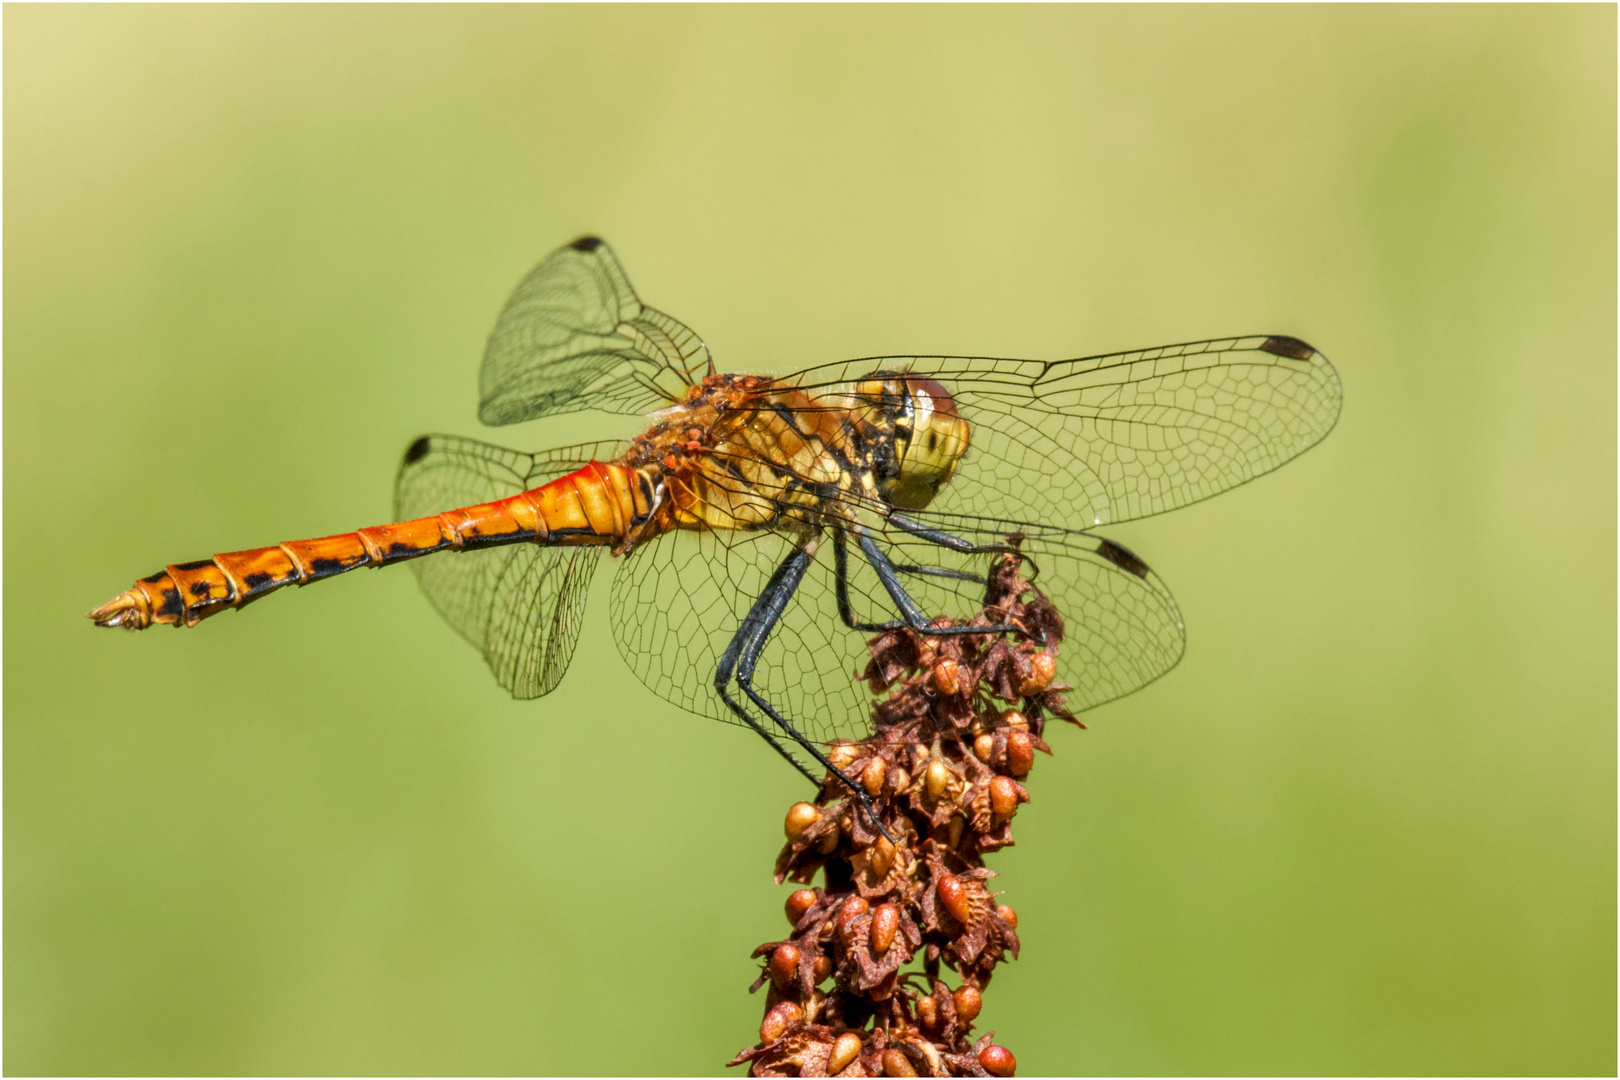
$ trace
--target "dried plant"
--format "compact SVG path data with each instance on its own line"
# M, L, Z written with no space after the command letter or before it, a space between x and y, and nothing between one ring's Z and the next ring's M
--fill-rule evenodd
M1015 641L1004 635L929 636L904 627L874 637L864 678L881 698L873 709L873 733L864 740L834 743L828 756L847 776L861 784L882 827L880 831L841 780L829 774L815 803L797 802L786 815L787 843L776 860L776 880L809 886L820 869L823 885L798 889L785 901L791 934L754 950L765 962L753 990L768 986L759 1040L728 1064L748 1063L751 1076L1012 1076L1014 1054L972 1030L996 966L1019 951L1016 913L988 890L983 855L1013 844L1011 828L1036 751L1051 753L1041 737L1048 714L1077 724L1053 681L1063 621L1046 597L1025 578L1014 538L1014 551L998 557L987 582L985 607L968 625L1015 625L1025 632ZM942 966L956 973L954 990L942 977Z

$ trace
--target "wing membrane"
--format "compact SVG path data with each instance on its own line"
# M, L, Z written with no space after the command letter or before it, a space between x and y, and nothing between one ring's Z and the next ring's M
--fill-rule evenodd
M1253 335L1057 362L962 357L882 357L815 367L786 378L815 393L880 370L914 372L932 377L950 389L973 432L970 453L932 507L940 511L1079 528L1146 517L1204 499L1268 472L1323 439L1337 420L1343 393L1336 372L1324 356L1296 338Z
M585 408L637 415L681 398L696 369L707 365L708 351L696 334L678 321L641 303L608 245L595 237L583 237L549 255L519 284L503 310L488 343L480 375L480 420L489 425L503 425Z
M411 561L425 595L452 627L481 651L499 683L517 699L537 698L551 691L561 678L573 655L590 581L603 549L596 547L541 547L530 543L437 554ZM396 513L404 520L514 495L576 470L591 460L613 460L623 449L618 443L596 443L530 455L459 437L435 435L417 440L407 453L396 483Z
M791 538L770 532L719 532L669 534L630 553L621 564L612 586L612 630L622 657L652 691L688 711L738 724L713 688L715 670L738 625L778 564L794 548ZM1171 669L1182 654L1184 639L1179 611L1164 584L1137 559L1102 538L1053 531L1047 536L1030 538L1023 547L1040 569L1035 583L1050 595L1067 621L1067 637L1060 652L1059 677L1075 687L1068 704L1078 712L1132 692ZM812 741L859 737L868 732L873 699L858 675L867 663L869 634L852 630L841 620L836 603L834 550L827 540L763 650L753 685ZM978 613L985 600L983 578L994 556L958 554L892 528L874 534L900 568L928 567L979 575L979 581L903 572L905 586L925 611L965 620ZM856 621L877 622L895 618L893 606L873 570L852 549L849 559L849 596ZM974 543L1002 543L1008 530L982 528L957 531ZM927 514L930 525L957 527L962 523Z

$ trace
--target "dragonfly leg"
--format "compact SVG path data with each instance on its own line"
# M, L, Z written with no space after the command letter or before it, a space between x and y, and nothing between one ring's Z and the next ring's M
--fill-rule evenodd
M899 571L870 536L862 531L856 538L863 552L904 619L904 623L917 632L937 636L957 636L966 634L1025 633L1024 629L1015 625L939 627L931 627L929 618L907 592L899 579ZM992 546L985 546L978 550L993 551L1002 549Z
M728 645L716 670L714 685L727 706L745 721L819 786L820 781L769 734L726 690L733 679L752 702L808 753L847 786L880 832L892 843L897 842L887 832L873 809L864 790L830 760L823 751L801 733L752 687L752 680L763 647L801 581L814 555L814 548L801 548L789 556L776 570Z
M903 531L935 544L963 554L1002 553L1014 552L1018 550L1006 543L988 544L974 544L945 531L930 527L898 513L889 513L886 520Z
M852 629L862 632L876 632L912 625L904 620L892 620L881 623L856 622L848 595L848 568L846 542L842 531L835 532L835 595L841 620ZM897 573L965 581L983 585L987 582L984 576L966 571L953 570L945 568L906 564L890 564Z

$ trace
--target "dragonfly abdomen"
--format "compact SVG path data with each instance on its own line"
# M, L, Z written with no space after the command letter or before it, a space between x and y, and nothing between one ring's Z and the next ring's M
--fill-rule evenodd
M337 535L215 555L206 560L169 565L88 614L98 625L142 629L155 623L191 626L217 612L242 606L283 586L307 584L360 567L378 567L447 550L463 550L525 542L549 545L607 544L622 547L646 525L658 506L653 476L622 465L591 462L581 469L536 488L493 502L449 510L430 517L370 527Z

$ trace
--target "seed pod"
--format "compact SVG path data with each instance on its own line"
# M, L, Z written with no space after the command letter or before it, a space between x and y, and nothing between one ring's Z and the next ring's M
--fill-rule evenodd
M933 686L937 693L943 696L954 696L960 691L960 668L956 661L944 660L933 667L931 674Z
M1001 718L1001 724L1022 730L1028 730L1028 720L1022 713L1016 710L1009 709L1003 712Z
M979 1014L982 1007L982 997L979 989L971 984L964 984L953 993L953 1000L959 1018L966 1023L971 1023Z
M853 763L860 754L860 748L853 743L844 742L831 746L828 752L828 759L836 768L843 770Z
M876 876L880 878L886 875L893 864L896 848L887 838L879 836L868 849L868 865Z
M835 850L839 842L839 830L835 824L825 832L819 839L816 846L819 853L828 854Z
M925 788L930 798L935 800L939 799L944 792L949 779L950 772L949 768L941 758L933 758L928 764L925 775Z
M989 763L993 757L995 739L987 733L978 736L974 741L973 746L974 754L980 761Z
M819 808L809 802L797 802L789 808L784 824L785 834L789 840L796 839L820 818L821 812Z
M845 900L838 910L836 921L838 929L843 932L852 920L867 913L870 909L869 902L856 894Z
M990 786L990 801L993 814L999 819L1007 819L1013 816L1016 811L1019 802L1016 782L1005 776L997 775L992 780Z
M1011 1077L1015 1075L1016 1067L1016 1060L1013 1054L1005 1048L997 1045L988 1045L979 1054L980 1065L994 1077Z
M1006 744L1006 769L1014 776L1022 777L1030 771L1034 758L1034 748L1032 738L1027 731L1015 729L1008 733Z
M859 1054L862 1044L861 1038L853 1032L845 1032L835 1041L827 1063L826 1072L828 1076L835 1076L850 1064Z
M1056 669L1053 657L1045 653L1037 653L1030 658L1031 673L1021 681L1019 689L1022 696L1029 697L1044 691L1053 681Z
M874 756L870 760L862 774L862 783L869 797L875 798L881 793L887 771L886 763L882 757Z
M789 895L785 903L785 912L790 923L796 925L801 918L815 905L817 897L815 890L806 888L798 890Z
M771 1043L782 1037L789 1025L800 1021L803 1017L803 1011L797 1003L792 1001L782 1001L769 1010L762 1021L760 1029L761 1042L765 1044Z
M917 999L916 1009L919 1026L926 1032L932 1032L938 1022L938 1011L935 999L931 995Z
M833 963L830 957L824 953L819 953L813 962L812 973L815 983L819 984L827 979L833 973Z
M959 879L951 875L944 875L937 881L936 890L938 898L947 911L956 921L965 925L969 919L971 911L964 886Z
M999 917L1015 930L1018 924L1018 919L1016 911L1010 906L1006 905L998 905L996 911Z
M948 846L952 848L956 847L960 841L964 828L965 823L962 815L958 814L952 816L948 825Z
M883 1052L881 1062L884 1076L891 1077L916 1077L917 1073L904 1053L898 1049L891 1047Z
M887 952L894 940L899 922L899 913L895 903L886 903L881 905L874 911L870 926L870 948L873 956L880 956Z
M785 988L796 980L800 959L800 950L792 943L783 943L773 950L768 965L768 972L771 979L778 988Z

